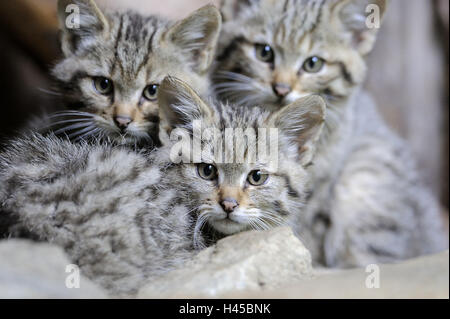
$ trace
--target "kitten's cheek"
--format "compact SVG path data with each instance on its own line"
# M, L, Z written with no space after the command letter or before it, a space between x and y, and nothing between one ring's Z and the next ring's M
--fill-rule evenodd
M159 108L157 103L146 103L146 104L142 106L142 113L145 118L149 121L156 123L159 121Z

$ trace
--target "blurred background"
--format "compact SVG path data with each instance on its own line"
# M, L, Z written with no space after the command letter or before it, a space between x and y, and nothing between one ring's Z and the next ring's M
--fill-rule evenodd
M449 0L391 0L384 24L381 29L376 47L369 59L369 72L366 86L375 98L385 119L395 131L408 141L417 159L420 171L426 183L441 200L444 210L448 210L449 190L448 186L449 174L449 85L448 80L449 60L448 43L449 21ZM10 137L33 115L43 110L50 110L58 108L48 71L60 56L57 37L56 0L1 0L0 6L0 106L2 111L0 117L0 135L2 139ZM220 1L190 0L97 0L102 7L117 8L131 8L140 12L158 14L173 18L182 18L192 11L207 3L216 3Z

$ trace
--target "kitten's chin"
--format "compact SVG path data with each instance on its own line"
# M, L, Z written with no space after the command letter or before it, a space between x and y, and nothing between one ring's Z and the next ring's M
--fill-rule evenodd
M244 231L248 229L248 225L236 222L231 220L227 218L227 219L216 220L212 220L208 221L211 227L220 233L226 235L230 235L238 233Z

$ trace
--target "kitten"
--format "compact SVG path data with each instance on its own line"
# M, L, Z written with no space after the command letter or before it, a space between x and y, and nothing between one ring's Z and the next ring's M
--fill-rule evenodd
M325 105L323 99L317 96L310 96L295 101L278 112L270 113L257 107L245 109L216 102L205 103L190 87L180 81L168 78L166 90L160 92L162 139L164 145L160 152L170 153L171 161L183 161L177 184L185 183L187 188L196 195L198 219L197 229L206 224L215 239L250 229L265 229L283 224L289 225L291 220L302 207L305 186L308 182L306 171L314 156L316 142L321 133L325 115ZM190 152L182 151L195 146L197 140L188 138L179 139L178 134L173 135L180 127L188 132L180 137L198 136L195 124L195 120L200 120L203 134L198 147ZM292 172L292 166L299 168Z
M304 1L286 0L282 1L266 0L222 0L223 29L213 73L216 92L220 98L244 105L261 104L272 110L276 110L305 95L320 94L327 100L327 118L311 173L313 177L312 190L306 209L297 223L298 231L311 251L316 263L336 267L352 267L377 262L391 262L441 250L447 246L436 200L421 183L412 157L405 143L389 130L377 112L374 103L361 89L367 68L365 58L373 48L378 28L367 28L365 12L369 2L376 5L382 18L388 2L384 0L320 0Z
M108 144L83 143L77 144L51 136L46 137L36 134L14 140L0 156L0 202L5 212L0 220L10 217L15 222L8 227L12 237L20 227L42 240L50 241L63 247L76 265L81 267L83 273L116 295L134 294L144 282L180 265L200 248L223 236L249 229L265 229L289 222L301 210L307 176L305 169L291 170L292 166L301 163L306 167L311 161L317 140L323 125L325 106L321 97L306 97L273 114L257 108L245 109L204 102L188 85L178 79L168 78L161 85L159 94L160 114L164 128L160 133L163 146L151 152L135 152ZM172 161L172 155L178 153L178 146L190 148L190 140L179 140L178 133L194 136L194 120L200 120L204 129L217 129L220 136L226 135L226 128L279 128L276 134L278 165L262 160L255 162L246 158L251 155L247 138L230 140L243 153L245 161L225 163L214 161L222 149L205 147L199 162L195 163L190 159L189 152L182 154L188 161ZM210 139L206 137L201 141L204 147L210 145Z
M58 81L62 97L69 110L50 116L52 131L58 135L66 135L74 141L92 138L104 138L120 144L158 144L157 134L158 124L158 107L157 94L160 82L169 74L186 80L201 94L206 94L209 83L206 73L212 60L221 25L220 13L214 6L208 5L198 10L182 21L173 23L157 16L143 16L135 12L102 12L93 0L58 0L58 14L62 31L61 44L64 57L54 68L52 74ZM80 10L79 27L73 27L74 13L67 13L66 8L74 3Z

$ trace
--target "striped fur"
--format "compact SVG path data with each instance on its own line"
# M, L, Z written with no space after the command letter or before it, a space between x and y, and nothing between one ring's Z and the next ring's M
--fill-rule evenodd
M101 138L122 144L137 144L158 145L158 113L157 88L162 80L169 74L189 81L196 90L203 94L207 92L209 84L206 71L212 60L221 25L220 13L214 6L207 6L198 10L182 21L172 22L157 16L144 16L136 12L101 11L93 0L58 0L60 22L62 31L61 43L64 57L53 69L53 75L57 79L63 101L70 111L50 116L48 120L50 126L57 135L68 135L70 139L77 141L92 138ZM80 28L69 28L65 24L71 16L65 8L74 2L80 9ZM95 85L100 78L107 78L114 87L109 91L100 91ZM125 127L118 125L117 118L125 118L132 121ZM157 86L152 95L146 94L146 89L153 85Z
M151 156L146 156L121 148L114 148L106 144L76 144L51 136L45 137L37 134L16 139L0 157L0 199L3 210L0 218L4 221L5 214L14 219L14 223L9 225L9 236L16 237L25 233L43 241L48 241L63 247L73 263L78 265L84 274L98 283L114 295L134 294L144 282L180 265L194 254L192 235L193 219L186 204L174 199L177 193L171 187L171 181L165 177L165 168L153 163Z
M166 140L161 131L163 146L151 152L133 152L124 147L103 143L72 143L54 136L30 135L17 138L0 154L0 223L11 237L26 235L42 240L52 242L64 248L73 262L81 267L82 272L115 295L126 295L135 293L141 285L165 272L180 266L200 248L226 235L248 229L264 229L290 223L301 210L305 195L304 188L309 180L304 167L291 171L311 151L323 125L325 108L323 100L318 97L306 98L273 115L258 108L227 107L219 103L205 103L187 84L175 79L168 79L163 82L160 93L161 117L168 127L185 129L194 118L200 119L206 128L217 128L222 135L227 127L254 128L279 126L279 166L273 167L264 162L248 163L213 163L218 168L219 178L215 181L204 180L199 176L197 163L173 163L169 157L175 141ZM240 209L227 219L219 204L220 193L231 186L240 196ZM254 169L266 170L270 175L266 183L257 187L246 184L246 177ZM298 152L301 147L309 143L310 151ZM249 146L241 140L236 140L244 148ZM182 106L178 103L181 97L185 102ZM299 114L294 121L292 114Z
M199 179L199 165L195 163L183 165L186 169L182 179L176 183L186 183L199 196L197 204L202 208L198 212L202 222L213 231L215 238L251 229L266 229L276 226L289 224L302 208L305 197L304 189L309 180L306 170L315 151L315 145L322 128L325 115L324 101L318 97L306 97L295 102L278 112L272 114L259 108L245 108L222 104L218 102L205 103L191 88L181 81L168 78L164 90L160 97L162 123L166 123L166 131L181 127L187 130L189 136L194 134L192 124L194 120L200 119L203 128L215 128L224 142L219 151L210 145L215 145L213 138L204 137L201 141L203 147L200 162L212 164L217 171L217 178L210 180ZM276 128L278 132L278 163L252 159L251 142L247 142L247 138L227 135L228 129L252 130L260 139L258 128ZM188 139L180 143L177 138L160 137L164 144L164 148L183 147L190 148L192 142ZM249 176L255 169L269 175L267 182L260 186L250 185ZM227 215L221 205L221 201L227 198L233 198L238 205L238 209ZM237 160L237 149L242 151L242 163ZM233 154L230 161L226 160L226 153ZM291 170L295 166L297 170Z
M305 95L320 94L327 100L327 116L325 126L311 172L313 176L308 204L301 217L296 223L298 232L311 251L317 264L335 267L354 267L376 262L391 262L441 250L448 246L443 230L437 201L422 184L411 155L405 143L386 127L371 99L361 89L367 70L365 58L374 45L377 29L366 28L366 6L371 3L378 4L382 18L386 8L386 0L247 0L222 0L222 11L225 22L212 75L218 97L243 105L260 104L274 111ZM316 72L309 72L305 64L313 55L324 60L323 66ZM262 45L270 45L274 53L273 59L266 63L257 54ZM291 87L287 95L276 94L275 84Z

